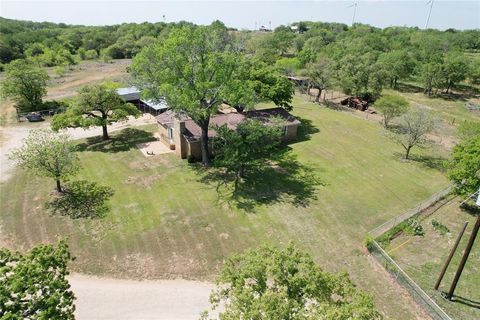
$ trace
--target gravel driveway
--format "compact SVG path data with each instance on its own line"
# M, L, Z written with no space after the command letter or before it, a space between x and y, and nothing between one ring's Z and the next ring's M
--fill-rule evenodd
M199 319L200 313L209 307L208 297L213 287L210 283L182 280L141 281L98 278L74 274L68 278L76 297L76 320L122 320L131 319L182 320Z

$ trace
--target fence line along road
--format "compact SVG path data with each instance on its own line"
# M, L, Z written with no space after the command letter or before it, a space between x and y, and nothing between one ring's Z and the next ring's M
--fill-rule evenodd
M435 320L452 320L438 304L408 276L406 272L384 251L375 239L377 238L392 228L415 215L420 213L434 204L449 194L452 190L452 186L450 186L433 195L428 199L424 201L414 208L409 210L403 214L388 221L369 232L369 235L375 237L369 250L379 263L395 278L397 282L405 288L416 302Z

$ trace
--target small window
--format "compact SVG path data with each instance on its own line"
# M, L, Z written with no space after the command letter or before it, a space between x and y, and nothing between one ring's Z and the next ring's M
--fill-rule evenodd
M283 136L287 135L288 131L288 127L286 126L284 126L282 130L282 134Z
M168 128L168 137L170 140L173 139L173 128Z

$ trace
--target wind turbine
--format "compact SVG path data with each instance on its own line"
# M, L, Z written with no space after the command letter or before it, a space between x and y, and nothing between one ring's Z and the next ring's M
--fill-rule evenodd
M429 0L431 1L428 1L426 5L430 4L430 6L426 22L425 27L426 30L428 27L429 22L433 6L434 2L434 0Z
M357 8L358 2L354 2L353 4L347 7L347 8L354 7L354 9L352 21L352 27L355 21L356 12Z

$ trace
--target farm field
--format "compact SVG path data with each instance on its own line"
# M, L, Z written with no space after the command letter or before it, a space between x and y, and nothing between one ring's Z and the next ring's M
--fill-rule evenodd
M476 220L476 216L459 208L460 201L458 197L447 201L436 210L429 210L419 218L425 231L424 237L402 235L393 240L386 250L392 257L405 271L426 292L454 319L480 319L480 290L478 290L480 281L480 246L478 238L474 245L455 292L454 302L450 302L443 298L442 293L448 292L458 266ZM434 285L458 234L466 221L470 222L468 226L451 263L440 286L439 291L433 289ZM443 235L435 230L431 224L434 219L447 227L450 231Z
M7 182L0 186L1 220L3 232L11 246L26 249L39 242L50 242L60 237L67 237L76 260L72 265L74 271L90 274L132 278L173 278L177 277L212 280L224 257L231 253L264 243L284 244L292 240L309 251L323 268L330 271L348 271L356 284L375 295L377 306L386 315L397 318L424 318L422 311L416 308L382 268L376 264L363 247L363 239L367 231L408 209L448 185L439 165L447 154L441 148L415 149L413 160L406 162L401 159L402 149L385 136L379 124L352 116L348 113L327 109L306 101L304 96L295 96L293 114L303 121L300 141L289 146L303 170L314 174L323 184L316 184L289 176L279 170L269 170L269 183L256 185L256 202L243 207L223 201L217 194L215 183L205 182L193 166L171 154L145 158L134 144L150 140L155 126L140 127L116 132L111 142L105 145L94 139L80 141L83 170L79 177L111 186L116 192L111 202L112 211L102 220L72 220L48 215L42 207L53 187L52 181L36 177L20 170Z

